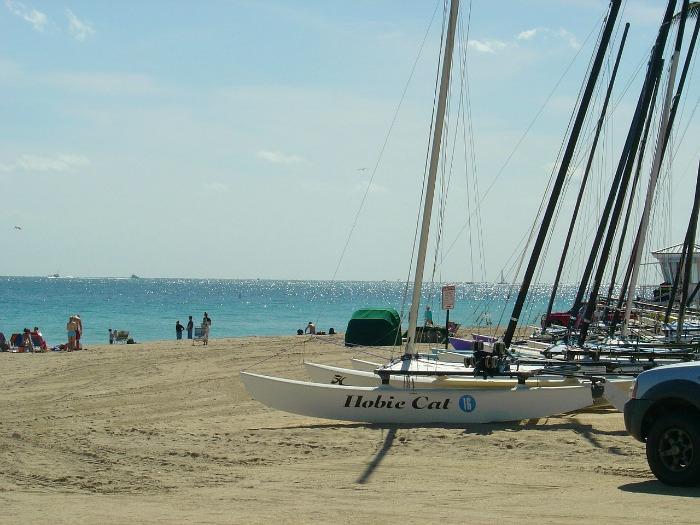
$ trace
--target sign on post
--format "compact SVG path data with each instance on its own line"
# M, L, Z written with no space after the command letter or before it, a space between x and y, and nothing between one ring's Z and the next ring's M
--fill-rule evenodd
M454 309L455 301L455 285L446 285L442 287L442 310L449 310Z

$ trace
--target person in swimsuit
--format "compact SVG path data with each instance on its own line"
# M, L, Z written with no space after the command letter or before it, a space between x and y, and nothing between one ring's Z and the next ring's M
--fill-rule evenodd
M70 316L68 322L66 326L68 341L67 350L72 351L76 349L76 335L78 328L78 324L74 316Z

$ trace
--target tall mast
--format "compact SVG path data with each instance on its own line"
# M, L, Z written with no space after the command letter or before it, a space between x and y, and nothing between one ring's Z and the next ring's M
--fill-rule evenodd
M646 149L647 141L658 92L659 81L658 77L654 86L650 108L648 112L642 138L638 149L637 164L632 186L630 190L628 204L625 218L620 238L616 260L611 276L611 280L608 291L608 298L612 297L614 287L618 268L629 223L634 200L634 196L640 177L641 170ZM628 266L623 282L621 292L616 305L610 326L610 334L614 333L615 325L620 321L620 310L624 301L624 291L627 287L631 273L631 266ZM604 318L607 319L608 309L606 308ZM633 252L636 245L636 239L633 248Z
M510 346L542 249L544 245L563 185L565 181L581 128L583 124L614 26L622 0L611 0L610 9L593 65L586 85L571 133L547 207L545 211L537 238L535 242L528 266L526 270L520 290L514 306L510 321L504 336L504 340L506 347Z
M580 285L571 310L570 327L575 322L597 258L600 251L600 244L603 238L620 186L624 182L626 186L635 152L638 146L642 127L647 114L654 85L659 74L661 57L663 53L668 32L668 27L676 0L670 0L666 13L651 54L644 83L640 93L635 111L618 164L596 233Z
M446 107L446 103L450 80L450 75L459 4L459 0L452 0L450 8L448 28L443 60L437 110L432 144L428 178L426 188L421 230L416 265L411 307L409 313L409 323L405 355L415 355L415 339L425 263L437 172Z
M675 79L681 48L688 8L688 0L684 0L682 6L681 17L675 44L674 52L671 59L666 95L662 115L661 125L657 140L657 145L639 231L633 263L629 286L627 292L627 301L625 310L624 323L622 327L622 335L626 337L639 271L639 266L645 243L651 208L662 163L676 111L671 114L672 97L675 83Z
M693 257L697 227L698 212L700 204L700 165L699 165L694 202L687 231L686 238L687 245L686 252L683 293L679 307L679 311L676 334L677 341L679 341L681 336L681 331L688 299ZM678 270L680 273L680 266Z
M572 215L569 228L560 260L550 297L545 318L545 322L548 320L552 310L557 291L577 217L587 183L602 127L615 80L622 53L626 40L630 25L628 22L625 27L613 69L606 93L600 116L597 124L595 133L588 160Z
M700 16L698 16L696 11L696 22L687 53L682 73L679 82L679 86L671 110L671 118L673 118L677 109L681 91L684 85L686 77L698 35L698 31L700 24ZM680 273L677 271L669 298L665 316L664 322L668 323L673 305L675 301ZM685 254L687 244L684 240L684 245L683 254Z
M664 317L664 323L669 323L679 284L681 280L681 276L686 259L688 246L688 236L689 232L687 231L683 243L679 260L671 291L669 295Z
M693 210L690 215L690 221L688 224L688 232L686 236L688 242L687 255L685 261L685 273L683 281L683 292L681 295L681 302L678 314L678 325L676 329L676 340L680 342L681 332L681 328L683 328L683 319L685 316L685 311L688 301L688 294L690 285L691 271L693 268L693 250L695 247L695 235L698 230L698 207L700 207L700 165L698 165L698 177L695 183L695 200L693 203ZM682 270L678 268L679 273Z

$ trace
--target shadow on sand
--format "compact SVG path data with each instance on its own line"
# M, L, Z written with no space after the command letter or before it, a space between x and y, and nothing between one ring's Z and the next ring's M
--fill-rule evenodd
M700 486L692 487L675 487L663 484L657 480L646 480L648 481L630 483L622 485L618 487L621 491L634 493L649 494L653 494L670 496L696 498L700 498Z
M606 431L594 428L592 424L584 424L575 417L572 417L550 423L548 418L526 420L518 422L474 424L468 426L444 424L420 425L403 424L385 425L362 423L327 423L272 427L251 428L250 430L317 429L342 429L363 428L383 430L388 430L382 445L357 480L358 484L366 484L390 450L396 437L398 430L403 429L427 428L438 429L450 429L461 430L464 435L480 435L487 436L500 431L517 432L529 430L546 431L554 431L569 430L581 436L596 448L606 448L611 454L623 454L615 447L604 447L600 442L597 436L628 436L627 432L623 430ZM605 408L591 407L587 412L603 413L611 410ZM632 487L640 484L631 484L619 488L626 491L625 487Z
M390 428L382 446L377 452L364 471L356 481L358 484L362 484L366 483L379 465L390 449L396 436L397 428Z

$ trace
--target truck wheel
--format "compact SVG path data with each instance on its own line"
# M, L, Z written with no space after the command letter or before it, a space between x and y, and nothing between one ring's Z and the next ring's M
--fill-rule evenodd
M684 415L673 413L660 418L653 424L646 441L646 452L648 463L653 473L661 482L676 486L700 484L700 422L691 419L691 415Z

